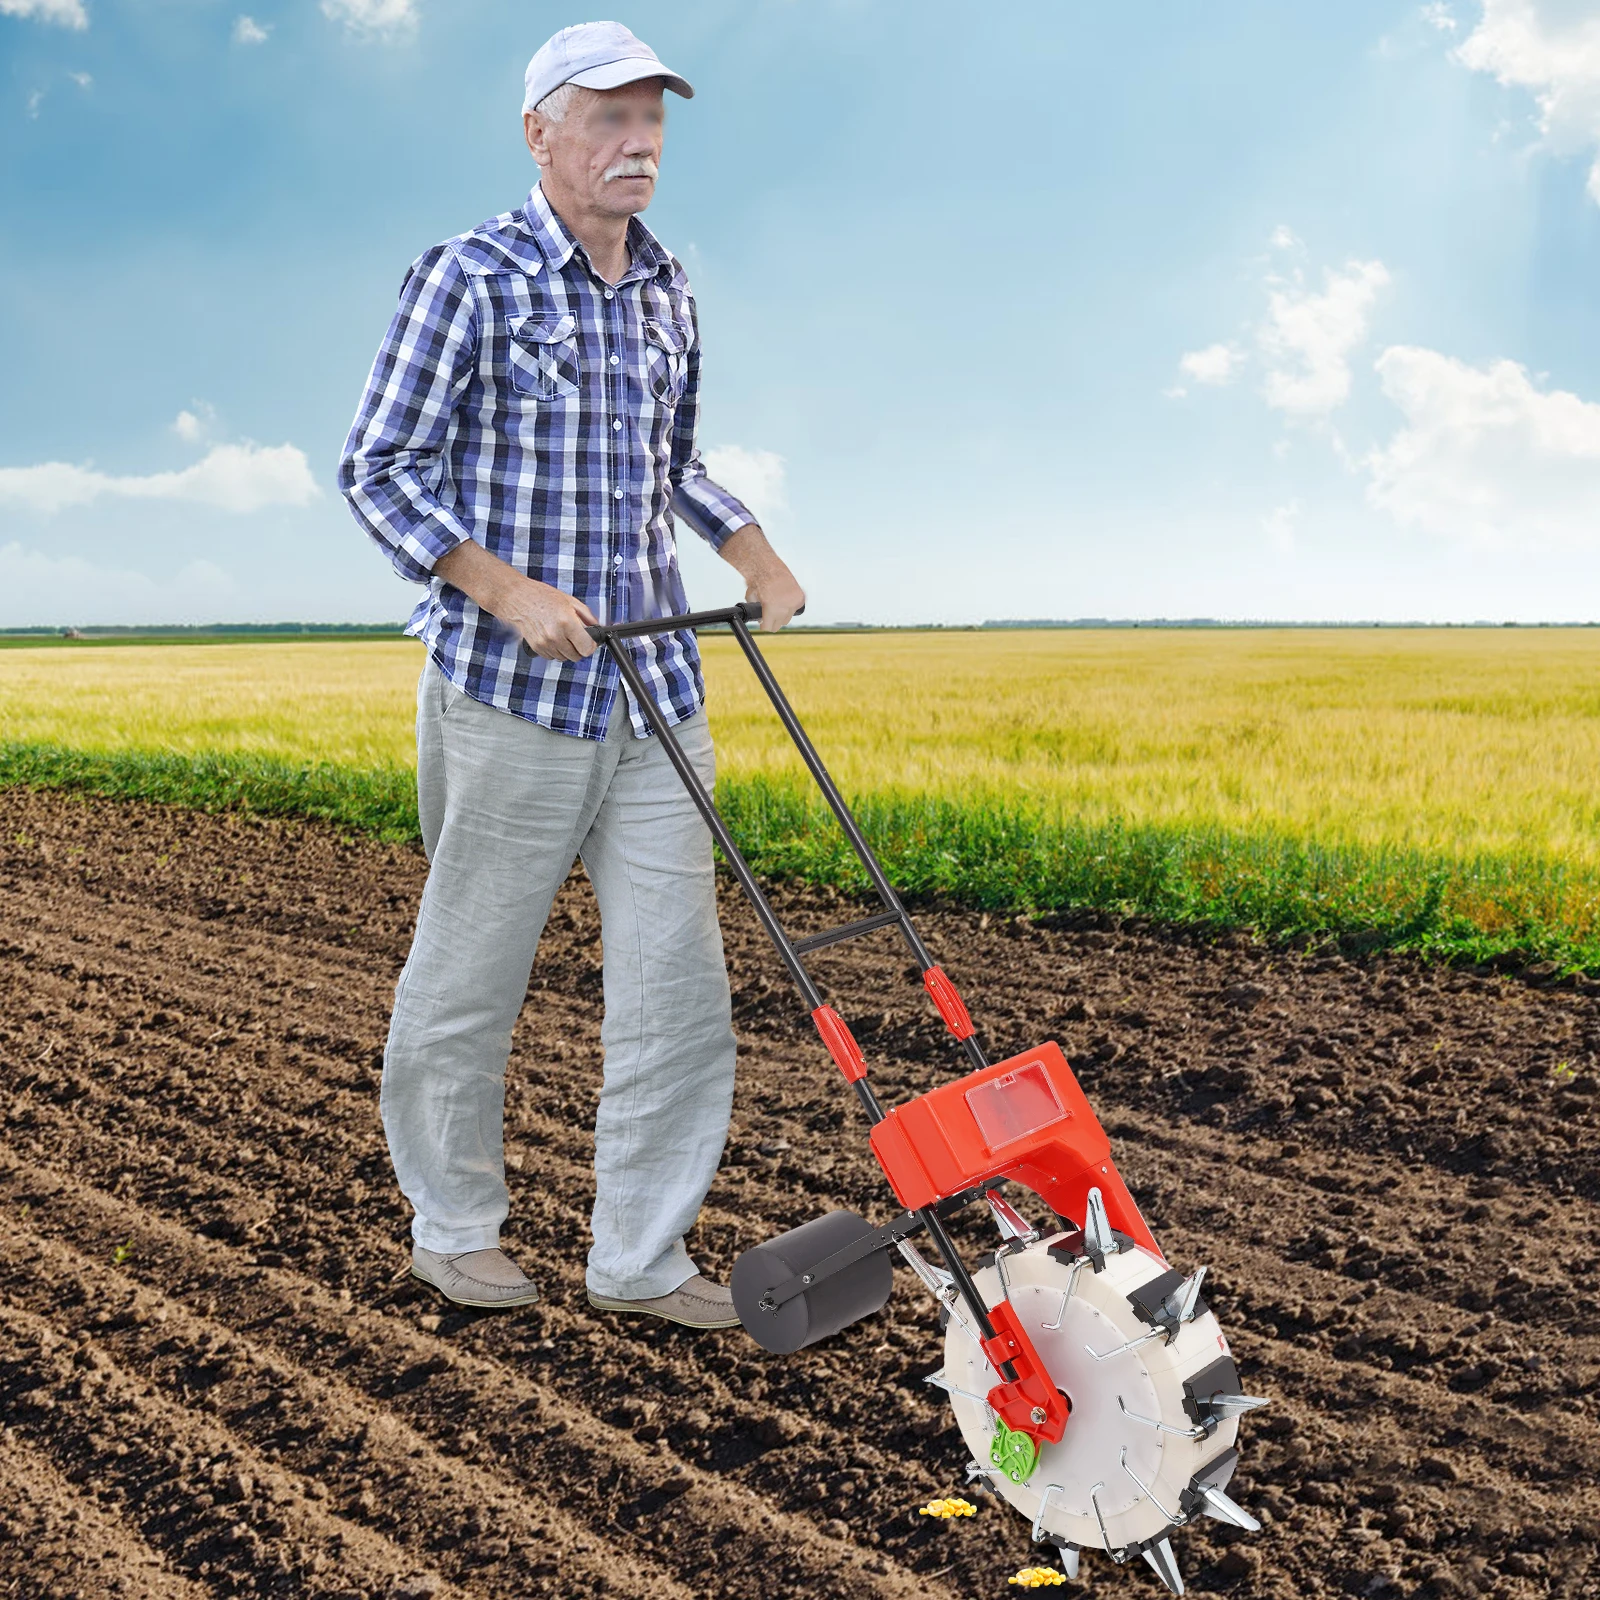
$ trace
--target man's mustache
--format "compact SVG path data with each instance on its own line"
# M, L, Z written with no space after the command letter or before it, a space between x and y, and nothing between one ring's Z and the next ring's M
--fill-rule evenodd
M603 175L603 180L607 182L626 177L644 177L656 180L659 174L658 165L653 159L646 157L625 158L608 168Z

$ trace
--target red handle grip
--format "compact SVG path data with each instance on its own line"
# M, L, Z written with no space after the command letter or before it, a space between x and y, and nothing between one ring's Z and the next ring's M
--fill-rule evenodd
M867 1065L862 1051L845 1022L831 1006L824 1005L813 1011L812 1018L824 1043L847 1082L856 1083L867 1076Z
M959 1040L964 1040L974 1035L975 1029L966 1007L954 985L940 967L934 965L923 973L924 985L951 1033Z

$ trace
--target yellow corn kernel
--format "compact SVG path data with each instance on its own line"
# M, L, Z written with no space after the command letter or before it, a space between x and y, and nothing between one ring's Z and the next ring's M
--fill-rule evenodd
M941 1519L975 1515L976 1507L966 1500L956 1497L935 1499L918 1509L920 1514Z

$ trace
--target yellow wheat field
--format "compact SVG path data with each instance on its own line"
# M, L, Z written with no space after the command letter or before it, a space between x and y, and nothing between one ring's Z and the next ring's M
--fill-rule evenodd
M783 635L762 644L847 792L893 789L969 797L1023 796L1081 817L1275 830L1337 842L1538 855L1587 864L1600 863L1600 630L1179 630ZM0 740L54 741L85 748L249 751L298 760L407 765L420 648L410 641L17 649L0 652ZM732 774L797 769L731 638L702 640L722 771Z

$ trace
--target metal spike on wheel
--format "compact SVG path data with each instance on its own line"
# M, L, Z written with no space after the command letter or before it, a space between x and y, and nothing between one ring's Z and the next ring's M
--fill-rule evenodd
M984 1198L998 1227L1007 1241L1020 1241L1025 1244L1035 1242L1040 1236L996 1190L988 1190Z
M1175 1319L1180 1323L1193 1319L1198 1302L1200 1289L1208 1269L1203 1265L1187 1279L1173 1293Z
M1205 1403L1212 1415L1219 1419L1235 1417L1271 1403L1268 1398L1233 1394L1218 1393L1209 1397Z
M1206 1484L1200 1490L1201 1509L1209 1516L1250 1532L1260 1531L1261 1522L1234 1501L1221 1489Z
M1100 1188L1091 1188L1088 1193L1085 1222L1083 1231L1085 1247L1090 1256L1104 1257L1117 1251L1117 1242L1105 1206Z
M1141 1553L1156 1575L1169 1591L1180 1596L1186 1592L1169 1539L1163 1537L1143 1549Z

